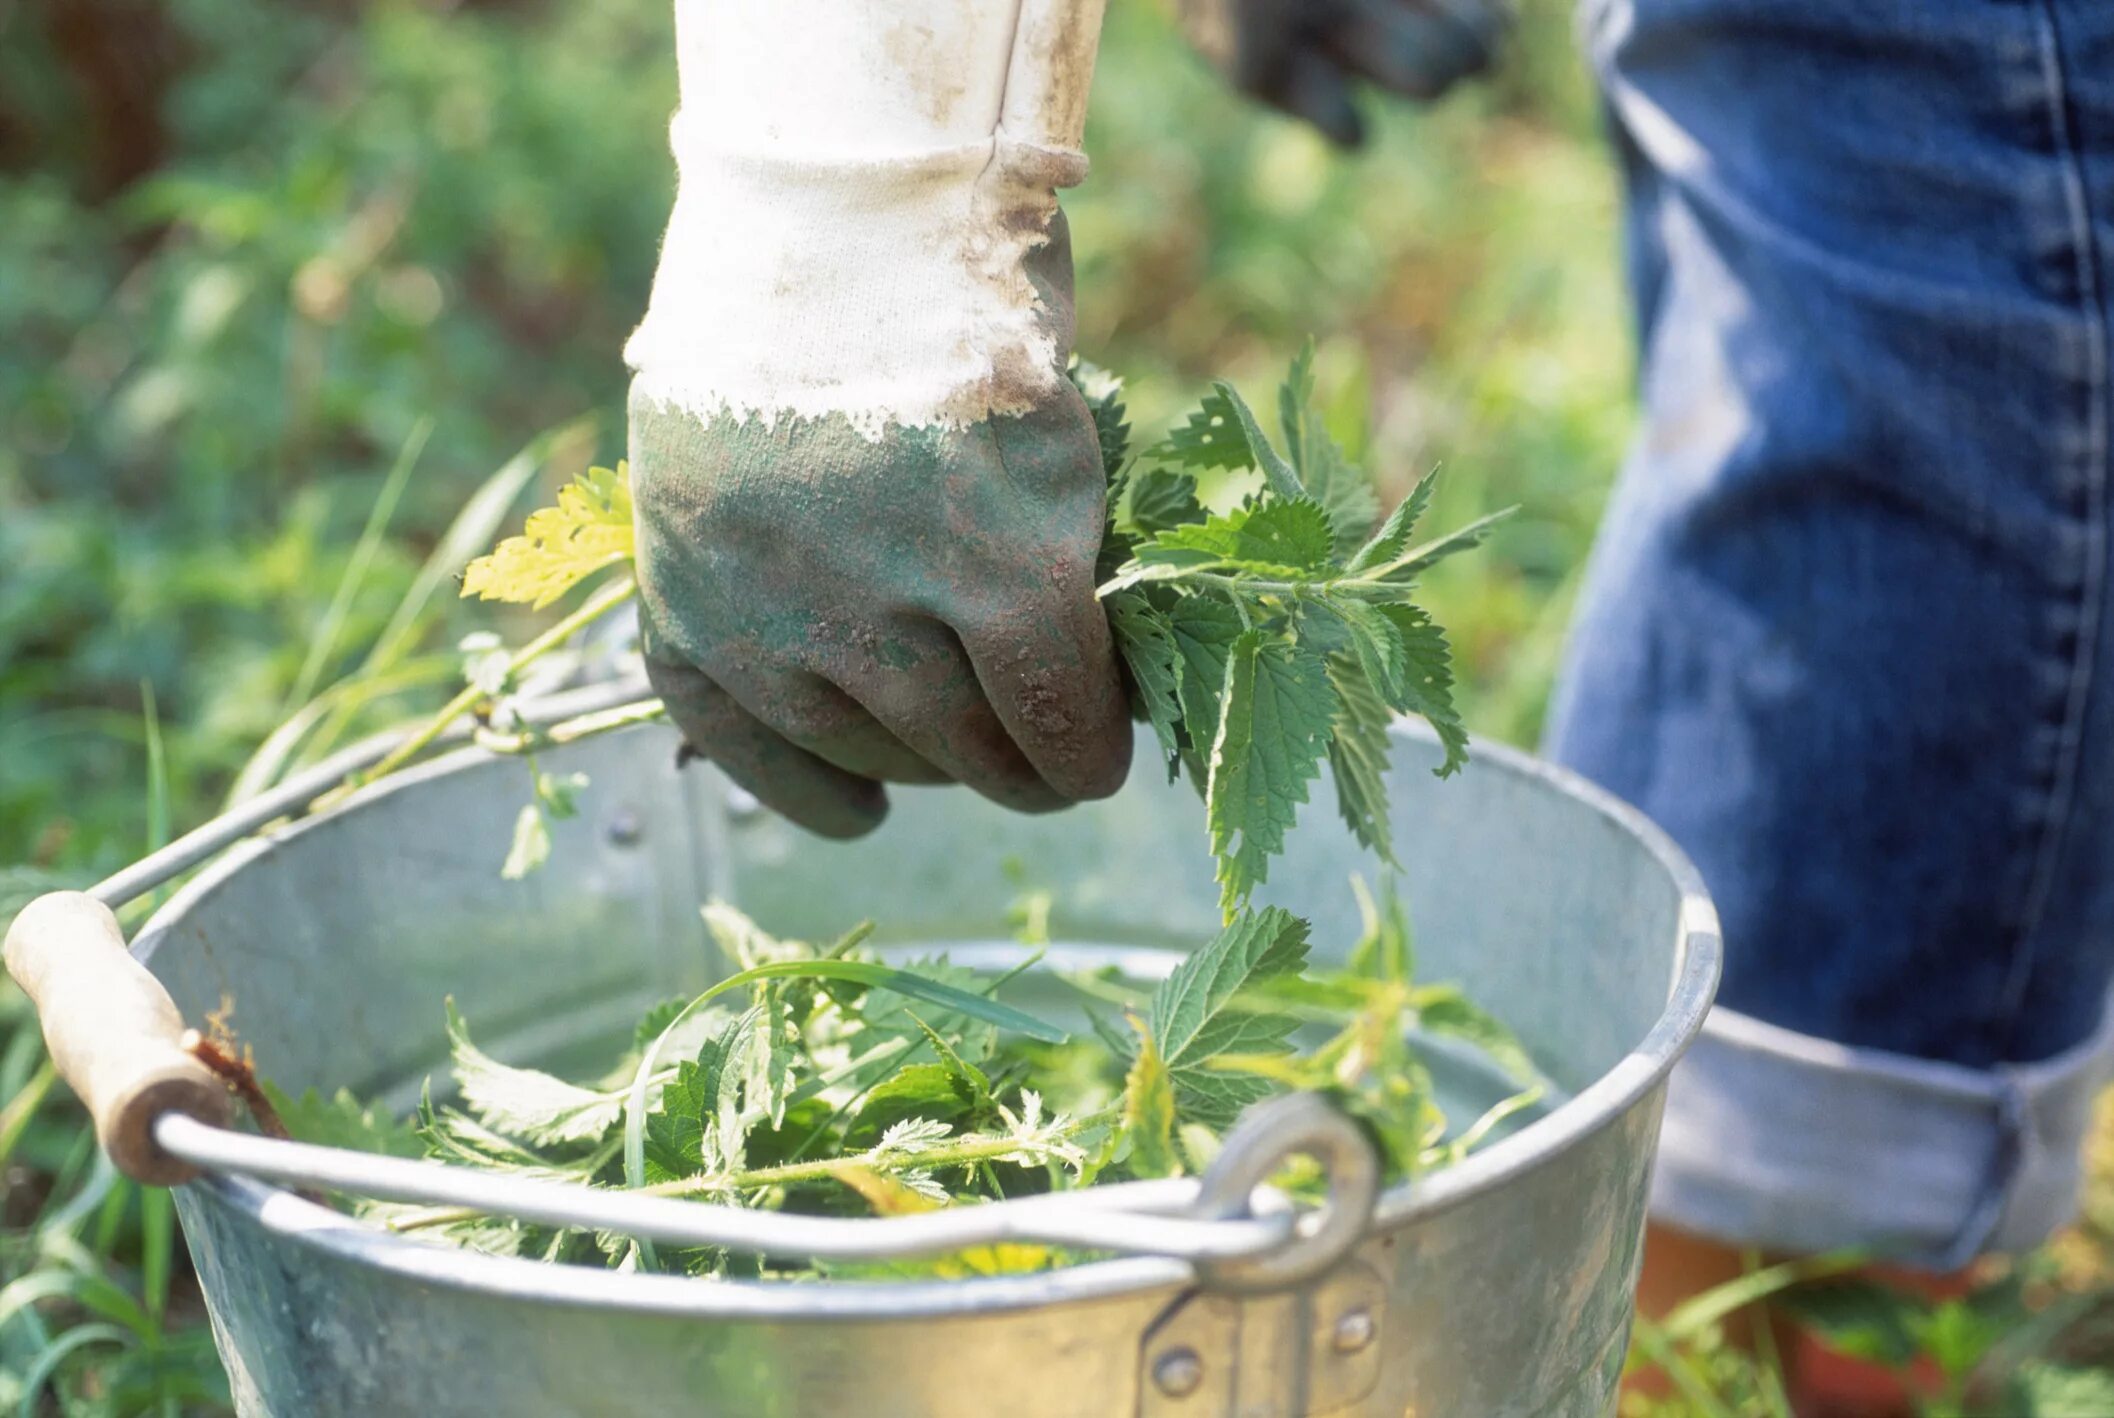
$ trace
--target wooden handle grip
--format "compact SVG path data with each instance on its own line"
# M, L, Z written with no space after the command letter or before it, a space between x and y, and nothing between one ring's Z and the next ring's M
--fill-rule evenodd
M193 1179L196 1169L163 1151L152 1136L155 1117L171 1110L223 1127L231 1118L230 1094L213 1073L182 1047L184 1020L161 983L129 954L119 923L109 909L85 893L57 892L36 899L16 917L4 940L5 967L37 1007L46 1044L58 1071L90 1110L102 1146L120 1171L142 1183L169 1186Z

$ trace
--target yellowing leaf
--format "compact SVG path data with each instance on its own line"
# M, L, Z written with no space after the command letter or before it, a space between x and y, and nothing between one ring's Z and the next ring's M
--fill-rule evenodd
M1123 1105L1123 1130L1130 1144L1130 1167L1139 1178L1179 1175L1183 1169L1173 1147L1176 1108L1173 1082L1152 1035L1140 1026L1140 1046L1126 1081Z
M522 535L505 539L493 552L469 563L463 581L463 595L546 608L594 572L631 559L634 553L632 498L627 464L620 463L616 469L594 468L560 491L557 505L530 514Z

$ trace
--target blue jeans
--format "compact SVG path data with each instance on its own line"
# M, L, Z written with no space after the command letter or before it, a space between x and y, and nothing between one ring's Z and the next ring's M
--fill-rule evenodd
M2094 0L1588 0L1586 30L1628 182L1628 251L1640 332L1643 426L1598 545L1550 728L1550 753L1644 808L1697 860L1723 913L1727 962L1720 1014L1674 1085L1657 1200L1663 1219L1728 1241L1802 1249L1862 1245L1935 1266L2034 1241L2070 1216L2094 1083L2105 1076L2109 983L2114 974L2114 604L2110 604L2109 286L2114 280L2114 4Z

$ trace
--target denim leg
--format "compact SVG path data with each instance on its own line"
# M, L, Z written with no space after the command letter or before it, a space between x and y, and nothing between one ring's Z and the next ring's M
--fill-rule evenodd
M2108 351L2103 254L2114 249L2114 7L2082 0L1609 0L1588 10L1587 34L1631 179L1628 221L1639 294L1643 426L1602 531L1551 721L1550 753L1646 809L1696 858L1725 920L1724 1015L1670 1099L1666 1198L1673 1218L1736 1240L1785 1245L1876 1244L1928 1260L2028 1238L2063 1219L2114 967L2114 623L2108 602ZM1903 1192L1888 1198L1874 1168L1893 1168Z

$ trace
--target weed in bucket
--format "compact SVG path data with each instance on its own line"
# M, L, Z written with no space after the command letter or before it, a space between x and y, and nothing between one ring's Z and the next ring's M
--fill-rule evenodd
M1221 382L1185 424L1133 459L1119 384L1096 370L1076 373L1095 417L1110 486L1101 593L1128 671L1135 715L1151 727L1170 781L1186 776L1202 797L1225 927L1156 982L1072 973L1093 1033L1080 1039L1004 1001L1006 985L1042 960L1032 943L1015 970L993 978L937 958L894 964L868 946L869 925L817 944L775 938L724 901L704 905L706 925L736 971L696 997L666 1001L640 1019L630 1049L606 1077L584 1084L498 1062L476 1047L470 1022L447 1006L455 1102L425 1101L406 1125L349 1096L279 1101L295 1136L531 1177L817 1215L901 1215L1117 1181L1202 1173L1242 1109L1280 1092L1321 1092L1358 1120L1397 1179L1454 1160L1542 1097L1532 1061L1507 1029L1453 987L1416 980L1408 924L1394 890L1385 780L1393 715L1425 717L1443 744L1442 777L1467 761L1445 635L1412 598L1423 569L1480 541L1495 517L1421 544L1413 540L1434 488L1429 477L1382 523L1370 485L1312 414L1312 346L1279 390L1280 450L1235 388ZM541 771L537 750L659 716L653 700L535 731L513 709L524 670L632 596L630 487L623 467L591 471L465 574L464 594L546 608L599 577L580 608L518 650L483 637L468 647L465 689L426 726L327 800L396 772L472 715L486 745L527 757L533 791L516 822L503 873L525 876L551 857L550 820L572 815L582 782ZM1250 901L1325 766L1347 824L1384 873L1378 897L1358 885L1364 932L1339 970L1311 966L1308 921ZM757 1273L766 1263L711 1247L666 1256L628 1236L541 1226L461 1208L365 1202L362 1212L387 1227L508 1254L720 1275ZM1450 1125L1413 1039L1421 1032L1479 1049L1516 1091L1465 1128ZM1068 1258L1054 1246L1004 1244L926 1261L823 1265L828 1273L990 1273L1047 1268ZM1028 935L1045 939L1051 902Z

